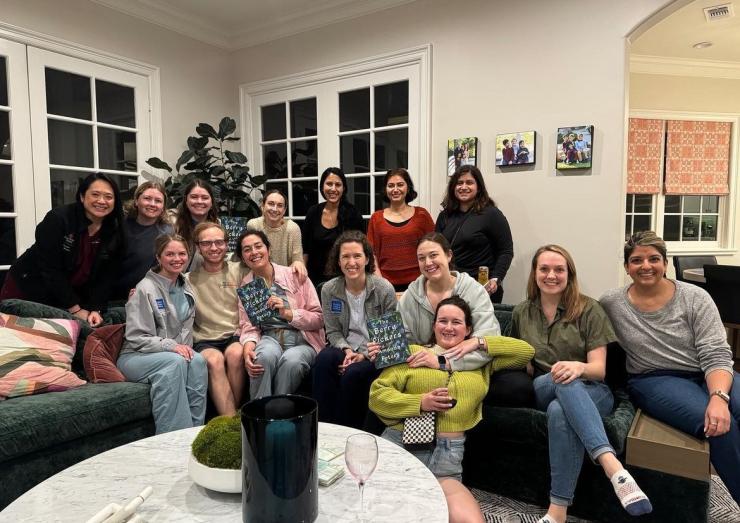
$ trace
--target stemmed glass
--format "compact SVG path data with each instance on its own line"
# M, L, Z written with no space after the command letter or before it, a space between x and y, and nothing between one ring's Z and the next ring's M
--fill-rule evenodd
M378 450L376 438L372 435L368 434L354 434L347 438L345 450L345 461L349 471L358 483L360 494L360 514L364 511L363 495L364 485L367 480L376 468L378 456Z

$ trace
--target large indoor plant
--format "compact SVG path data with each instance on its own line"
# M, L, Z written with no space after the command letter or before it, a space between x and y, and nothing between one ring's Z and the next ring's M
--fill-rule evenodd
M146 163L156 169L166 170L169 174L164 183L170 203L170 207L175 207L182 201L184 189L193 179L198 178L208 181L214 189L217 206L220 216L253 218L260 215L260 208L253 195L259 200L264 192L260 186L264 184L267 176L255 176L250 174L246 156L242 153L228 150L225 146L226 142L238 141L239 137L233 136L236 130L236 121L229 117L223 117L217 129L206 123L200 123L196 128L197 136L190 136L187 140L187 148L178 159L174 169L167 163L156 157L149 158ZM162 181L162 179L144 170L141 174L148 180Z

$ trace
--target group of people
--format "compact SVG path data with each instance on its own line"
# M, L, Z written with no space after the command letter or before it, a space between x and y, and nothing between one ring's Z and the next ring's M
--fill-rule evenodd
M526 145L524 140L508 139L502 140L501 159L499 165L510 165L530 163L529 150Z
M576 132L563 135L561 158L564 163L569 164L583 163L589 161L590 153L590 144L584 139L584 135L580 133L576 135Z
M346 197L347 178L339 168L326 168L319 182L325 201L309 209L302 229L285 215L286 198L277 189L265 193L261 217L249 221L230 258L227 231L218 223L211 186L197 179L186 189L173 226L167 221L165 188L150 181L139 186L125 216L117 185L106 174L93 174L82 182L74 204L50 211L37 228L36 243L14 263L0 293L0 298L22 298L58 306L93 326L100 325L107 301L120 296L126 299L126 336L117 365L129 381L149 382L157 433L203 424L208 393L219 414L234 414L248 398L295 392L312 372L312 393L319 405L319 420L363 428L371 410L386 426L383 437L400 444L405 418L436 412L437 443L433 450L413 450L440 480L453 521L483 521L481 510L461 481L465 432L480 422L483 400L512 407L534 407L547 413L551 477L550 506L541 523L563 523L571 503L585 452L602 467L623 507L634 516L652 511L650 501L619 461L600 420L612 411L613 396L605 381L607 345L618 340L627 353L628 389L635 404L654 417L689 434L709 439L712 463L736 502L740 502L740 388L720 317L709 295L698 287L666 278L667 258L665 243L652 232L636 233L624 247L624 266L632 282L595 300L580 293L574 260L563 246L545 245L534 254L526 287L527 299L514 309L511 337L503 337L492 306L502 301L504 279L514 254L508 221L490 197L479 169L463 164L450 179L436 223L425 208L409 205L417 195L406 169L389 169L383 180L388 207L372 214L366 230L363 218ZM398 310L411 345L408 361L379 371L373 364L381 348L368 334L367 321ZM237 289L259 278L265 284L269 314L257 315L242 304Z

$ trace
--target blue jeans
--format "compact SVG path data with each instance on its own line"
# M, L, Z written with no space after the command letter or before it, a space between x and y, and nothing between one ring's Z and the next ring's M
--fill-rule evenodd
M707 387L703 373L697 373L674 371L656 371L651 373L640 375L631 375L628 381L628 390L634 404L651 416L679 430L704 440L704 418L709 399ZM718 474L725 484L736 503L740 504L740 374L734 372L734 379L730 393L730 429L725 435L708 438L710 449L710 459Z
M551 482L550 500L554 504L562 506L572 505L574 493L583 462L584 448L594 462L601 455L607 452L615 453L606 435L601 417L609 414L613 407L613 395L605 383L578 379L568 384L558 384L553 382L551 373L547 373L534 379L534 386L537 408L547 412Z
M208 376L206 362L199 353L195 353L193 359L189 362L180 354L173 352L154 352L150 353L135 352L121 354L116 364L128 381L151 384L150 394L153 414L157 434L197 426L203 425L205 417Z
M338 371L338 366L343 362L345 355L344 351L332 346L327 346L317 355L313 371L313 397L317 401L319 421L333 423L352 427L358 429L363 428L368 409L369 390L373 380L380 374L380 370L376 369L373 362L366 360L351 364L341 376Z
M412 450L406 449L418 459L438 478L451 478L462 482L462 463L464 452L465 435L460 438L447 438L437 437L435 449ZM393 428L387 427L381 437L403 447L402 436L402 432Z
M304 339L300 331L286 329L284 330L269 330L263 333L255 349L255 362L263 366L264 370L263 374L257 377L250 377L250 400L268 396L294 393L300 385L303 379L309 372L316 356L316 352Z

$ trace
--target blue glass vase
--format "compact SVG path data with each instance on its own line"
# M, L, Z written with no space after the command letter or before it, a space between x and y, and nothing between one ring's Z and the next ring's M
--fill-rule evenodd
M318 515L318 490L317 451L318 429L317 404L313 399L296 395L268 396L251 401L242 407L242 472L243 476L242 511L244 522L257 523L282 521L289 522L313 522Z

